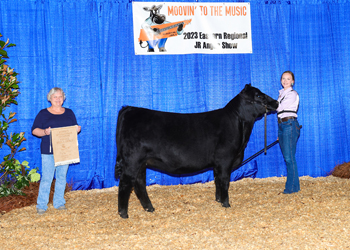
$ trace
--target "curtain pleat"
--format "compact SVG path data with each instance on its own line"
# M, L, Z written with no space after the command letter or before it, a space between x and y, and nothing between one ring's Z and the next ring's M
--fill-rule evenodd
M245 84L250 83L277 100L281 73L291 69L295 75L295 90L300 94L299 121L303 126L297 148L297 159L300 176L307 175L315 177L326 176L336 165L350 160L350 110L348 106L350 99L350 44L350 1L323 1L319 0L291 1L250 1L253 49L253 54L209 55L166 55L138 56L134 54L132 7L132 1L99 0L0 0L0 33L17 46L8 50L8 64L19 73L20 89L17 106L11 108L17 115L18 122L11 124L11 130L25 132L27 140L23 145L27 150L16 155L20 161L27 160L32 168L41 168L40 139L32 136L30 130L36 114L42 109L51 106L46 99L47 92L54 86L62 87L67 96L64 106L73 110L82 129L78 137L81 163L70 165L67 181L72 183L74 190L111 187L120 184L114 175L117 146L115 140L118 111L124 104L164 111L184 113L197 113L221 108L242 90ZM236 180L247 176L262 178L286 175L286 168L279 146L277 145L232 173L231 180ZM147 170L147 185L158 184L165 185L186 184L211 181L214 177L211 170L194 175L174 176L152 170ZM245 152L246 159L264 147L264 119L257 119ZM272 144L277 138L276 113L267 117L267 141ZM6 149L1 149L0 157L6 153Z

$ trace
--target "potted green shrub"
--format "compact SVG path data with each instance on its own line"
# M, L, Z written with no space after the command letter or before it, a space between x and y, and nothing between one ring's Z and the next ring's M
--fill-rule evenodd
M37 172L37 169L30 170L30 168L27 161L19 162L15 157L16 153L26 150L23 146L21 149L22 142L26 140L24 136L25 132L15 133L9 133L8 129L10 125L18 120L15 118L16 112L6 112L6 108L8 108L13 104L17 105L16 97L20 94L17 78L18 73L16 72L6 64L5 58L9 58L5 49L15 46L15 44L10 44L8 38L6 42L0 40L0 118L0 150L4 150L2 146L6 146L10 149L9 154L4 156L3 160L0 164L0 197L4 197L12 194L21 195L25 194L21 190L25 187L30 185L30 182L36 182L40 180L40 176Z

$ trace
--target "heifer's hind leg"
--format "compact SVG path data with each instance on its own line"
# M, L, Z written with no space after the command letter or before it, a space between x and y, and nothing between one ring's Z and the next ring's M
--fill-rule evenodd
M217 202L221 202L221 180L222 179L218 178L218 172L217 168L215 168L213 169L214 175L214 180L216 189L215 194L215 199Z
M132 180L130 176L128 176L124 173L123 173L120 178L118 196L118 211L119 215L123 218L128 218L128 204L132 188Z
M140 170L136 179L134 187L135 194L136 194L141 203L141 204L145 210L149 212L153 212L154 211L154 207L153 207L148 195L146 188L146 168L144 165Z

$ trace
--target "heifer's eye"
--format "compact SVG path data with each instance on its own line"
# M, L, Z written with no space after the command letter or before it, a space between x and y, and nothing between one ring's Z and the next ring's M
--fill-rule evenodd
M262 99L263 99L265 95L264 94L260 92L261 93L257 92L256 95L257 98Z

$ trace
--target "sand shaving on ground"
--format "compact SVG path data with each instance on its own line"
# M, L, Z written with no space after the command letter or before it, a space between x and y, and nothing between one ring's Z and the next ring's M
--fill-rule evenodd
M144 211L134 193L132 193L129 204L129 219L121 219L117 212L117 199L118 187L99 190L79 191L72 191L66 194L68 211L56 211L51 203L47 212L43 215L37 215L35 205L13 210L0 216L1 249L350 249L350 180L330 176L321 178L301 177L301 190L298 194L282 194L286 178L282 177L255 179L248 178L231 183L229 192L231 208L224 208L214 200L214 183L170 186L161 186L157 185L146 187L156 212L151 213Z

